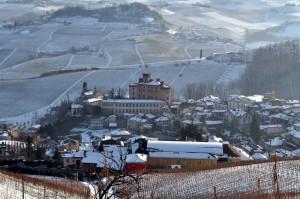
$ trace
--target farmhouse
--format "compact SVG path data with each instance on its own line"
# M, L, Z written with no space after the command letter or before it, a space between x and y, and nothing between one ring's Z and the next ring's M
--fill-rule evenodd
M241 132L246 132L246 134L249 130L250 124L251 124L253 119L251 115L248 113L242 110L229 110L224 114L224 118L225 122L229 125L233 125L237 130Z
M129 85L129 98L134 99L153 99L162 100L168 103L169 105L171 102L171 87L165 84L164 85L164 81L160 81L159 77L155 82L151 77L151 73L143 73L143 77L139 78L139 82L138 83L134 83Z
M300 131L292 130L293 131L289 131L286 135L285 137L286 145L290 147L289 148L293 149L297 149L300 145Z
M64 167L77 168L81 168L81 162L84 157L84 151L82 150L73 150L63 154L62 157L63 161L63 165Z
M282 125L278 124L270 124L268 125L260 125L260 130L264 136L269 137L273 137L278 136L282 133L284 132L284 127L283 129Z

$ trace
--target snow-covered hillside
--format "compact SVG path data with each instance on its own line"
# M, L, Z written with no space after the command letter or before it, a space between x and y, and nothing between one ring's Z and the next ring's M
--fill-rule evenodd
M182 90L186 84L207 81L223 84L238 79L247 65L239 64L217 63L200 60L199 51L203 52L203 57L209 56L213 53L224 53L244 51L246 46L251 48L282 40L299 38L299 28L300 8L297 1L266 0L244 1L199 0L175 1L146 0L140 0L141 3L149 4L151 9L159 12L167 23L160 22L151 24L151 20L144 23L138 24L127 22L101 22L95 17L62 17L52 19L48 22L37 25L33 24L13 29L6 29L2 27L6 24L13 23L12 19L22 16L33 16L47 11L56 10L63 7L64 3L69 5L71 1L55 1L57 5L46 5L42 7L29 4L0 4L0 97L1 121L8 121L31 124L33 116L42 116L49 108L58 104L61 99L69 98L74 99L80 94L82 82L86 80L91 87L95 86L105 91L114 88L122 87L126 89L129 83L136 82L143 72L150 72L154 78L160 78L172 86L175 98L180 99L182 95ZM80 4L91 9L122 3L131 3L131 0L109 1L78 0L72 1L72 5ZM98 68L103 69L96 72L88 71L80 73L38 78L41 74L60 70L87 69ZM37 56L44 53L48 56L43 58ZM198 59L199 63L187 64ZM59 51L59 56L54 55Z
M30 199L51 198L64 199L62 198L79 199L84 199L89 197L91 192L88 186L84 185L80 182L59 178L55 178L51 177L51 178L46 177L42 178L38 178L26 176L10 173L0 173L0 194L1 192L0 199Z
M214 198L214 186L216 189L216 194L218 197L233 198L251 198L255 195L258 198L272 198L273 194L278 192L283 196L286 194L290 194L299 197L300 191L300 160L295 160L293 161L285 161L277 163L277 175L273 172L274 162L226 168L213 170L193 172L186 172L154 174L149 174L142 182L141 188L142 192L138 197L136 194L135 198L146 197L151 195L155 198ZM277 181L273 182L276 177L278 181L278 189L277 186Z

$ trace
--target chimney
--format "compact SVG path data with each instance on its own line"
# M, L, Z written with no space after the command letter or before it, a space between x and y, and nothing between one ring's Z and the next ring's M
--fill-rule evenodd
M83 82L83 90L82 91L83 93L87 91L88 90L87 87L87 82Z
M160 87L163 87L164 85L164 81L160 81Z
M151 74L149 73L143 73L143 82L145 83L149 82Z

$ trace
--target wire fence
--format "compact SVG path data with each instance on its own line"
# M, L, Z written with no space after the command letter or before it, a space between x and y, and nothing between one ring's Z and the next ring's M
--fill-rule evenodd
M85 199L90 198L90 192L89 188L80 183L76 181L66 180L63 181L55 179L43 179L7 172L0 172L0 199L12 199L10 198L19 199L34 199L49 198L62 199L66 198L71 199Z
M148 175L141 181L141 189L138 197L134 194L134 198L195 198L199 199L204 198L222 199L241 198L249 199L282 198L300 198L300 160L288 160L290 161L268 162L253 164L247 164L243 166L228 167L219 169L208 170L188 172L177 172L173 173L167 172L166 173L162 172Z

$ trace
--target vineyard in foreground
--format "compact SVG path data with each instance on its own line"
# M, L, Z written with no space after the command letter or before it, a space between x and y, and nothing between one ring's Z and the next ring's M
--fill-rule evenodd
M283 198L300 198L300 159L294 160L256 163L249 162L242 166L227 165L222 168L198 171L184 170L166 170L146 173L140 183L139 193L135 192L131 192L131 198L142 198L161 199L166 198L170 199L174 198L178 199L195 198L200 199L204 198L219 199L228 199L234 198L238 199ZM45 198L62 198L79 199L98 198L91 195L91 190L82 183L65 179L55 180L44 179L5 172L0 172L0 199L8 199L12 198L19 199L28 198L32 199Z
M140 193L136 193L135 198L219 198L256 198L300 198L300 160L292 160L290 161L270 162L218 169L194 172L160 173L147 175L141 183L141 189Z
M84 199L90 197L90 191L88 187L79 182L67 180L44 179L21 175L8 172L0 172L0 199L31 199L50 198L63 199L61 198L76 199Z

